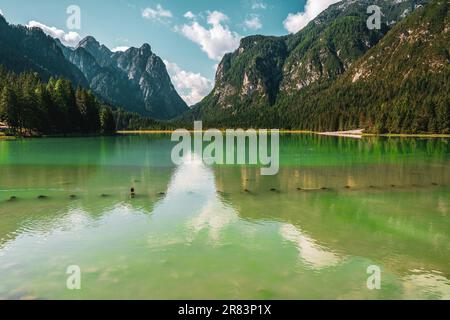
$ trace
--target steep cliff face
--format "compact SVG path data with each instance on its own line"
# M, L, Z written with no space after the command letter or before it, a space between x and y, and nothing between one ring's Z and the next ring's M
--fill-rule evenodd
M124 52L113 53L106 47L100 44L92 37L87 37L81 41L77 47L67 55L68 59L80 69L89 81L90 86L95 93L111 103L121 106L128 110L157 119L166 120L176 117L189 109L175 90L162 60L152 52L151 47L146 43L140 48L131 48Z
M231 107L235 104L244 102L256 104L271 104L275 101L282 76L281 70L287 55L287 49L286 44L283 38L258 36L251 36L242 40L239 49L233 53L226 55L220 64L216 73L216 85L212 93L212 95L217 101L220 106L227 107Z
M29 28L18 25L11 25L7 23L4 17L0 14L0 65L2 65L7 69L14 72L19 73L31 70L38 73L43 80L47 80L51 77L61 77L69 79L76 85L87 86L88 84L83 74L75 66L65 59L63 52L59 44L52 38L44 34L43 31L37 28Z
M292 96L314 84L331 81L348 70L357 59L379 42L395 23L410 13L425 0L359 0L361 1L345 0L328 8L302 30L296 34L280 37L254 36L244 38L236 51L225 56L219 65L216 76L216 84L211 94L196 106L190 115L207 119L211 113L216 118L221 111L211 109L224 109L224 117L229 118L245 109L272 106L281 98ZM380 6L384 15L381 30L368 30L367 25L367 9L371 4Z
M83 39L79 43L76 48L82 48L84 49L93 56L100 66L104 67L109 65L110 63L110 58L112 54L112 52L105 46L100 44L95 38L91 36L88 36Z

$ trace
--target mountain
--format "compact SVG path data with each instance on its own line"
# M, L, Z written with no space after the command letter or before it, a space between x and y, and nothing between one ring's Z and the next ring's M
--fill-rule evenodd
M340 97L334 96L331 86L340 81L362 60L369 51L382 46L388 34L395 33L401 21L428 1L399 0L345 0L329 7L297 34L280 37L253 36L244 38L236 51L225 56L218 67L215 87L209 95L184 116L183 120L202 119L207 126L275 127L284 128L322 130L353 129L362 125L370 131L378 131L373 122L367 121L373 111L369 110L359 110L352 116L348 110L351 106L339 103ZM366 23L368 16L367 7L374 4L379 6L383 13L383 23L381 30L368 30ZM393 79L397 74L389 74L385 79ZM322 101L323 106L313 105L318 100ZM342 92L348 96L354 95L352 91ZM355 109L361 101L354 100ZM348 121L354 117L358 117L358 121ZM435 44L441 49L446 47L441 44ZM324 89L329 94L325 100ZM373 95L369 88L365 93ZM434 35L438 38L443 35ZM396 60L391 57L392 63ZM416 57L420 60L425 57Z
M150 45L146 44L139 48L131 48L124 52L111 52L106 46L102 45L93 37L85 37L74 50L65 51L66 58L79 68L87 79L92 90L106 101L115 105L121 106L127 110L131 111L160 120L167 120L178 116L189 109L176 91L167 72L166 67L162 60L152 52Z
M12 72L20 73L31 70L38 73L41 78L46 81L51 77L61 77L69 79L73 84L87 87L88 83L81 71L71 63L65 59L64 55L60 46L53 38L44 34L42 30L38 28L29 28L18 25L9 25L6 21L4 17L0 14L0 42L1 46L0 53L0 64Z
M369 132L382 133L450 133L450 26L449 1L434 0L395 25L381 41L350 67L344 75L324 86L315 86L278 105L280 114L289 114L290 121L285 116L283 121L295 127L307 127L317 130L344 130L354 128L366 128Z
M102 45L93 37L87 37L80 42L76 48L65 47L59 40L46 35L41 29L8 24L4 17L0 14L0 64L8 70L18 73L29 71L36 72L44 82L51 77L69 79L75 86L79 85L85 88L89 88L103 101L110 104L138 114L160 120L166 120L177 117L189 109L187 105L176 92L162 60L152 52L150 45L145 44L140 48L131 48L124 52L111 52L106 46Z

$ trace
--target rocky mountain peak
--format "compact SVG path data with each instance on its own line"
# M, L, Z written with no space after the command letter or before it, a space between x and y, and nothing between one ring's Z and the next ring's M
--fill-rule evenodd
M82 71L90 83L90 87L99 95L113 104L124 107L125 109L163 120L174 118L189 109L175 90L162 60L152 52L150 45L146 43L138 48L133 47L123 52L111 52L106 46L102 45L93 37L85 37L70 56L70 60ZM92 58L86 56L87 52Z
M83 48L88 52L97 60L100 65L104 66L108 65L109 60L112 53L106 46L100 44L95 38L91 36L87 36L79 42L79 43L76 47L76 49L81 48Z
M139 50L140 54L146 56L147 56L152 54L151 47L149 44L145 43L139 48Z
M100 48L100 44L95 38L91 36L86 36L88 37L83 38L76 47L77 48L81 47L86 48L91 48L96 49Z

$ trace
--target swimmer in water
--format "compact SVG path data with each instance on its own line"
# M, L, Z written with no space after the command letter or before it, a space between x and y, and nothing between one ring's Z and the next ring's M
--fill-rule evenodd
M133 198L135 197L135 189L133 188L131 188L130 193L130 197Z

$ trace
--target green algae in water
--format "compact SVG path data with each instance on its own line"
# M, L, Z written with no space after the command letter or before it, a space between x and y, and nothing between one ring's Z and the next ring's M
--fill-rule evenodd
M175 167L170 160L172 144L168 135L129 136L103 138L31 139L0 141L0 298L9 299L128 299L407 299L450 299L450 158L448 139L365 138L358 140L308 135L282 135L280 142L280 173L275 176L262 176L256 166L208 166L192 161ZM70 264L80 266L82 274L82 290L66 290L67 268ZM369 265L379 265L382 271L381 290L368 290L366 284ZM136 198L130 199L130 188L135 188Z

